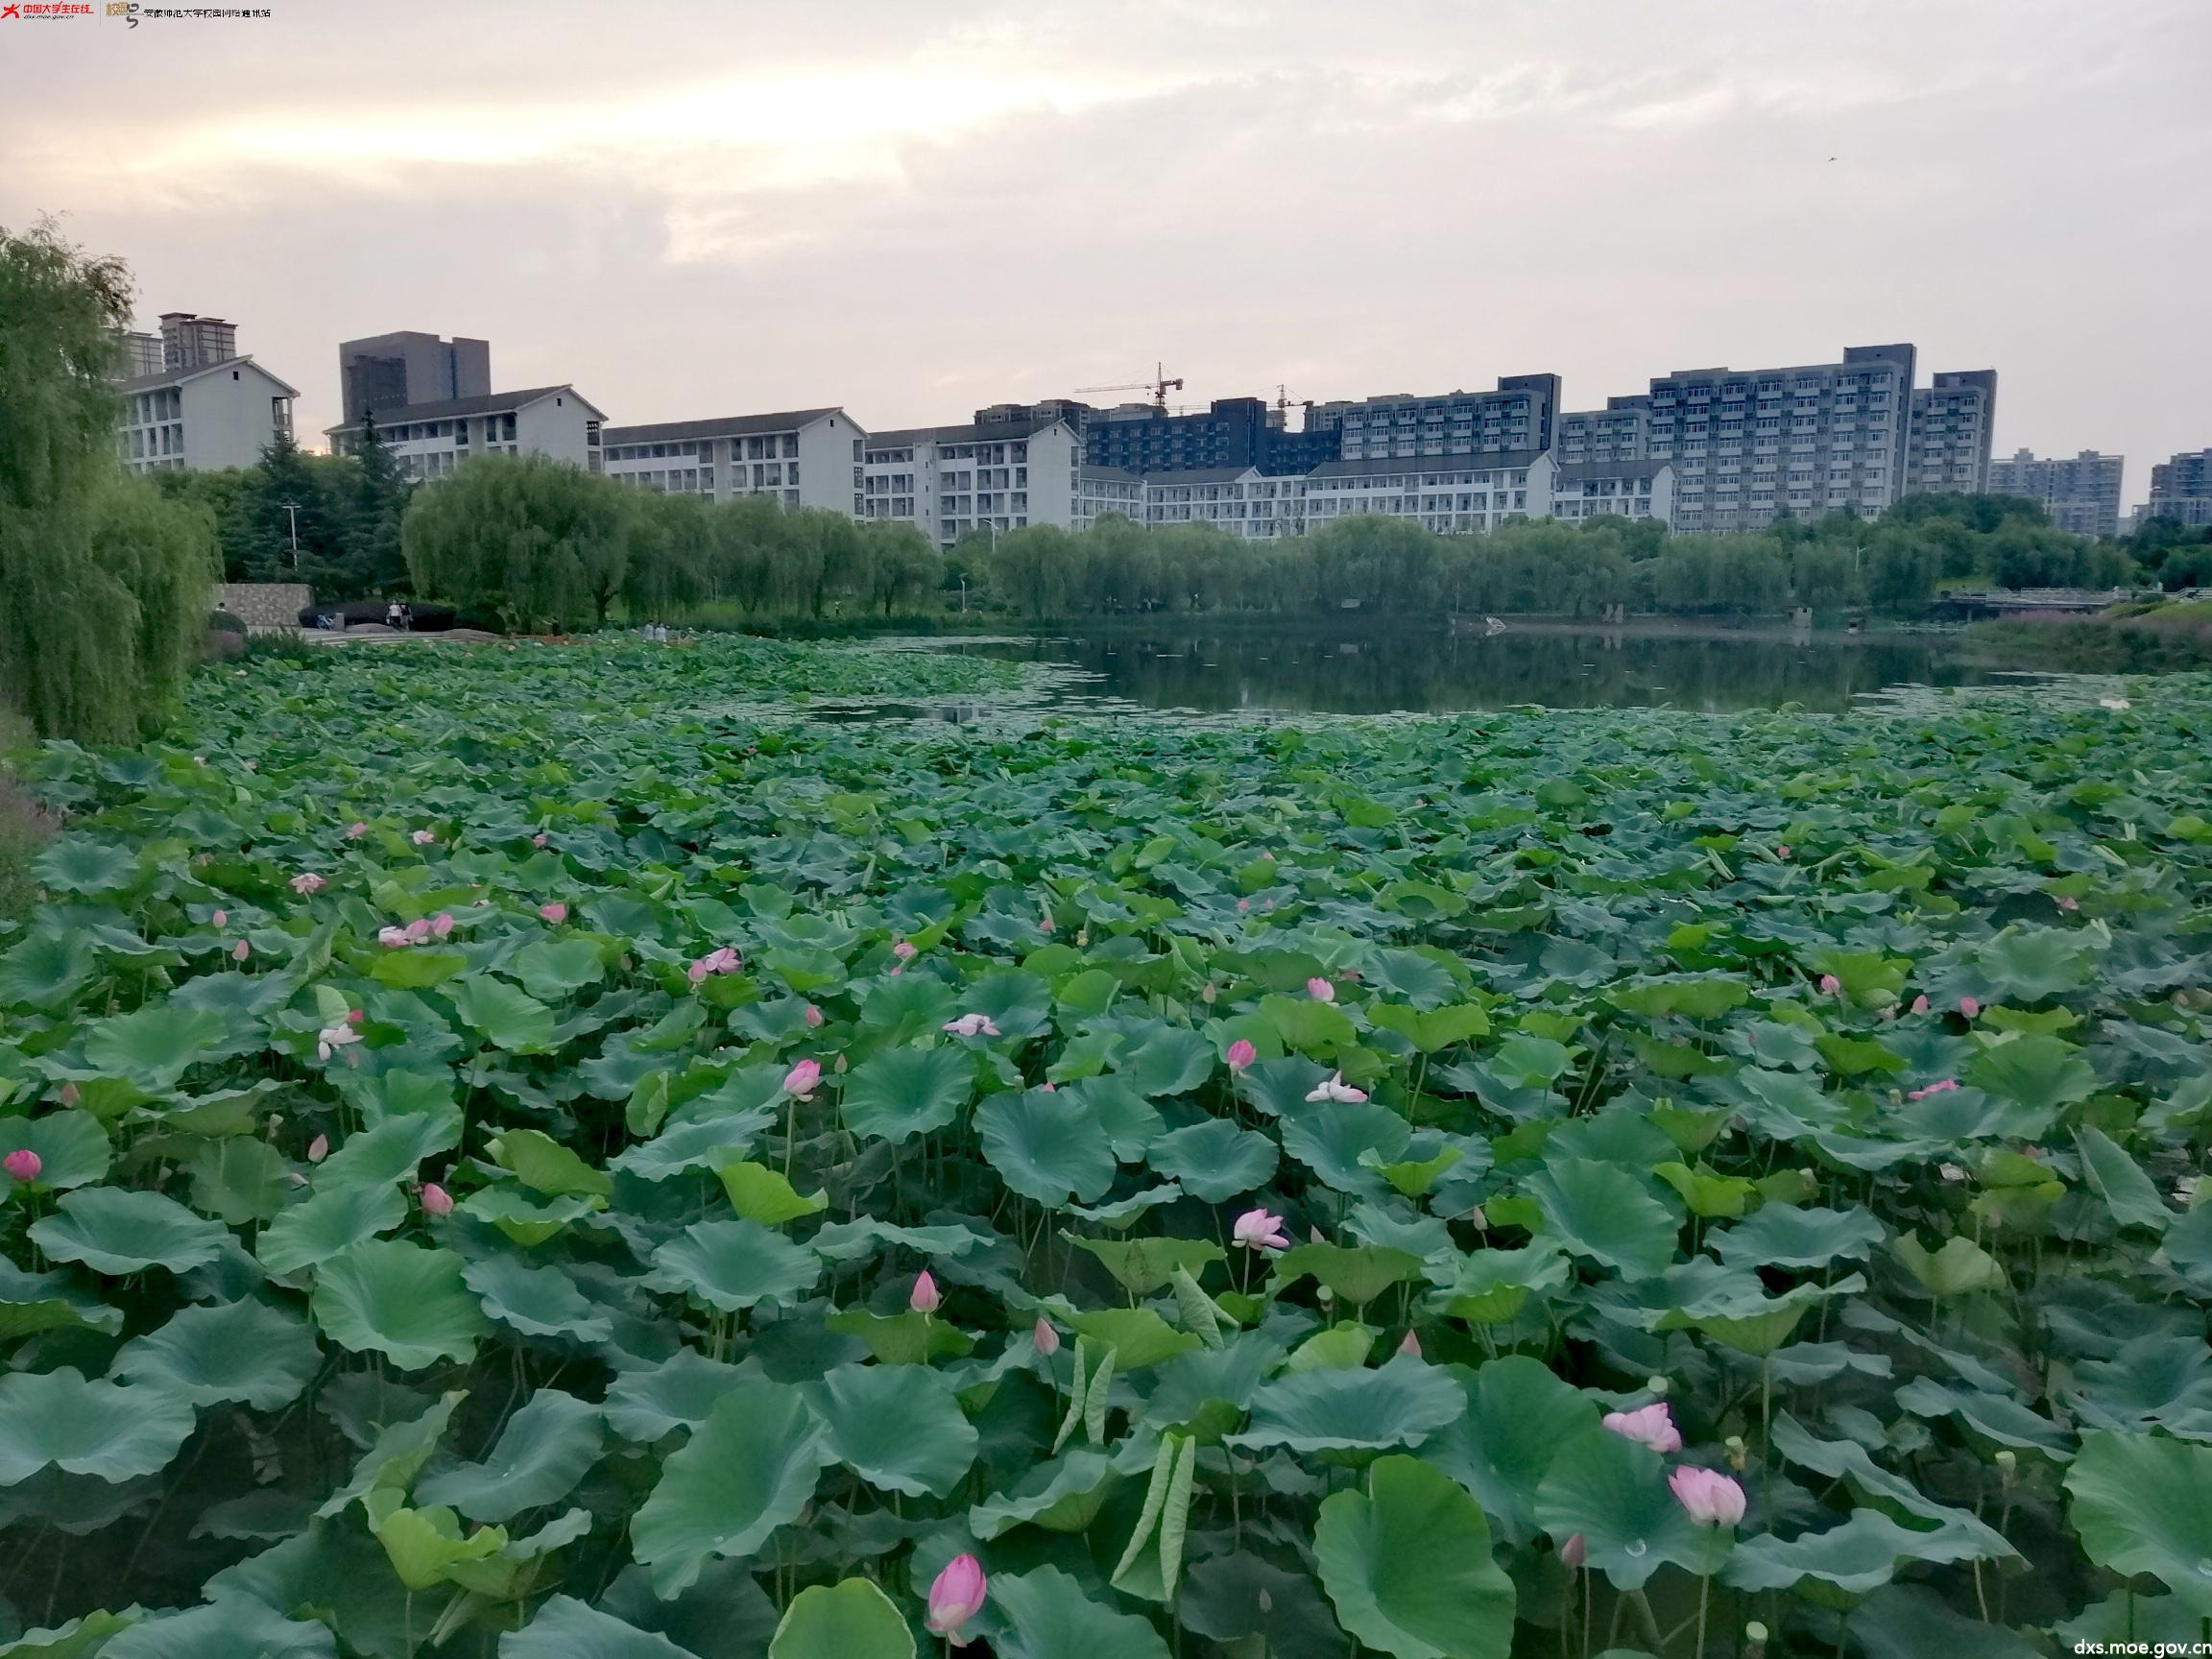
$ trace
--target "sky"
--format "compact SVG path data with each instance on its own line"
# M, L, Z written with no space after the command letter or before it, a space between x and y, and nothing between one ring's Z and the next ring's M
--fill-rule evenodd
M840 404L868 428L960 421L979 406L1178 374L1181 403L1246 394L1297 400L1490 387L1501 373L1559 373L1569 408L1591 408L1675 368L1833 362L1846 344L1914 341L1922 371L1997 368L1996 450L2123 452L2128 504L2147 494L2151 462L2212 444L2212 7L2203 0L266 0L269 19L0 21L0 226L54 213L76 242L132 264L143 327L173 308L231 318L243 349L298 388L303 434L337 420L337 342L400 328L489 338L496 387L571 382L618 424Z

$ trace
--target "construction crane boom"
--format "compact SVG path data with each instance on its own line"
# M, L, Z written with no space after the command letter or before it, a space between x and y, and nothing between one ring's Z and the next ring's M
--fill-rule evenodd
M1077 395L1082 395L1138 390L1149 392L1156 411L1163 415L1167 413L1166 394L1170 389L1181 390L1186 386L1183 377L1166 377L1163 366L1156 363L1156 374L1152 381L1090 387L1076 389Z

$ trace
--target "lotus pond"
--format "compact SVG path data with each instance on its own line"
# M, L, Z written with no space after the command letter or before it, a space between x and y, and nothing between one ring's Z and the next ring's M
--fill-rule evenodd
M2167 678L2117 694L1932 693L1852 714L1599 712L1260 723L1064 715L1022 702L1028 668L974 657L720 639L695 648L387 649L208 674L171 736L132 754L49 747L29 770L70 827L37 865L48 901L0 944L2 1654L137 1659L907 1659L950 1638L1008 1659L1492 1659L1508 1654L2012 1655L2200 1638L2212 1617L2212 1206L2195 1203L2211 1121L2212 683ZM971 698L1011 710L979 726L817 720L823 699Z

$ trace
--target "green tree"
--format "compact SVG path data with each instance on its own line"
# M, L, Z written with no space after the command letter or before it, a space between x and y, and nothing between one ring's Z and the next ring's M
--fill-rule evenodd
M124 474L114 443L119 407L111 376L118 365L113 334L130 317L131 281L120 260L89 257L43 222L19 236L0 228L0 695L42 734L98 742L126 742L149 728L170 706L204 635L216 553L212 517Z
M1070 593L1071 579L1079 570L1078 538L1059 527L1032 525L996 536L983 552L983 562L990 573L992 589L1009 605L1038 621L1063 613Z
M347 528L348 572L358 589L336 597L405 594L411 590L411 579L403 548L403 519L413 493L390 445L383 440L372 415L364 413L362 434L347 460L352 469Z
M867 544L866 568L871 605L885 616L898 612L916 612L933 604L944 576L945 559L916 525L889 520L870 520L859 525L860 536Z
M493 615L507 631L602 624L623 589L630 547L626 487L546 456L478 456L413 499L403 521L403 548L416 593Z

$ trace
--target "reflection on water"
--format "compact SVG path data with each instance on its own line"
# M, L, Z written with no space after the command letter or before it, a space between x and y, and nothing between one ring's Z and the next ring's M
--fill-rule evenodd
M1842 709L1854 697L1903 685L1969 685L2014 678L2001 665L1963 657L1954 637L1939 634L1832 635L1513 628L1493 636L1431 628L1344 625L1334 629L1227 627L1191 619L949 645L950 649L1074 667L1094 677L1096 695L1150 708L1365 713L1496 709L1523 703L1561 708L1652 706L1719 712L1791 703L1824 710Z

